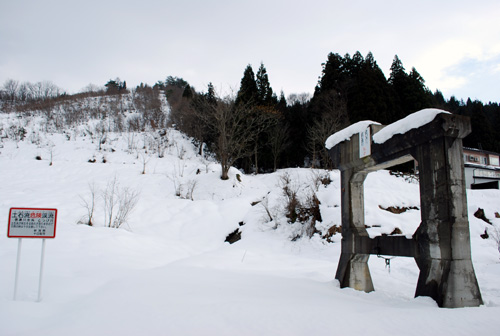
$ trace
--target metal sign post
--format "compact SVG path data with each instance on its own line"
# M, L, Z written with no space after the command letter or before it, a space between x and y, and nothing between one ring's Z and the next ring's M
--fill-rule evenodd
M16 300L17 290L18 279L19 275L20 259L22 243L22 238L19 238L18 245L17 258L16 265L15 282L14 289L14 293L13 300Z
M7 235L10 238L19 238L18 247L15 278L14 293L13 299L16 300L20 265L22 242L22 238L42 238L42 249L41 254L38 295L37 302L41 302L41 294L44 265L45 246L46 238L55 238L57 215L57 209L35 208L11 208L9 214L8 232Z
M46 239L42 239L42 244L41 259L40 266L39 285L37 301L40 302L41 300L42 281L43 276L44 264L45 246Z

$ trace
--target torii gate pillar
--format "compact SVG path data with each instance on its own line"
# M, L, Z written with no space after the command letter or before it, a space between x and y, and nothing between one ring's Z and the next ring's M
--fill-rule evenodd
M462 138L470 133L470 122L468 118L446 113L437 113L433 120L417 128L411 129L403 134L394 134L387 140L375 142L374 138L381 135L399 122L389 125L383 133L384 126L371 124L368 128L363 139L359 132L328 150L335 167L341 170L342 234L342 250L336 275L342 287L350 287L368 292L374 289L368 265L369 254L377 254L414 257L420 271L415 296L430 296L442 307L450 308L482 305L482 300L471 258L470 238L463 164ZM418 162L420 190L421 223L411 239L401 236L382 236L371 239L365 227L363 182L369 172L390 167L414 159ZM366 140L371 148L369 155L363 156L361 142ZM418 119L418 114L426 110L408 116Z

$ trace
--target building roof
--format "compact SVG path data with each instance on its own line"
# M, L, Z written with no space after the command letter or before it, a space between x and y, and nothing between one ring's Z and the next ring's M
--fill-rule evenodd
M500 156L500 154L496 152L484 150L475 148L467 147L463 147L463 150L466 151L471 151L485 154L494 155Z

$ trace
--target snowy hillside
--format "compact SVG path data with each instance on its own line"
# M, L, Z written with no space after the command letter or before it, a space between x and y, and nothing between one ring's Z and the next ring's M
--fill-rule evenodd
M376 291L369 294L340 288L334 277L340 252L340 233L329 236L329 228L340 225L340 173L306 169L288 169L265 175L245 175L233 168L228 181L220 180L220 165L209 157L200 157L189 139L171 128L163 136L156 132L132 133L105 133L105 140L97 132L88 132L96 125L80 124L61 133L46 133L39 118L21 119L12 114L0 114L0 219L0 310L0 335L386 335L498 335L500 307L500 256L495 228L500 228L500 191L468 191L468 201L473 261L485 305L479 308L441 309L428 297L413 298L419 270L412 258L394 258L388 270L383 259L371 255L370 268ZM392 176L386 170L369 174L365 184L365 213L370 235L399 232L410 237L420 222L418 184L414 179ZM47 241L41 303L37 301L41 240L23 239L17 301L13 297L18 240L6 237L8 213L11 207L58 208L57 237ZM298 222L290 224L286 215L285 185L305 204L316 195L321 215L315 224L315 231ZM128 194L136 203L129 216L118 228L110 228L105 203L111 192L118 198ZM242 239L233 244L225 243L226 236L238 229ZM492 224L472 216L481 207ZM388 211L389 207L409 209L399 215ZM93 199L95 207L90 227L88 211ZM489 239L480 238L487 228ZM18 135L22 127L23 141Z

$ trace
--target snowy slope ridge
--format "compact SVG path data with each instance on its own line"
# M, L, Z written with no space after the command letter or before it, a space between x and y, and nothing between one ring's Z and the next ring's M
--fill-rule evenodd
M44 133L39 119L22 119L10 114L0 114L0 219L0 335L333 335L423 335L497 335L499 330L500 298L500 263L494 228L499 227L500 191L467 191L473 262L485 304L480 308L441 309L429 298L413 298L419 270L411 258L394 258L388 271L383 260L372 255L369 263L376 291L369 294L340 288L334 278L340 251L340 234L334 235L329 242L322 238L333 225L340 226L340 175L338 171L330 172L306 169L288 169L265 175L245 175L233 168L228 181L220 181L220 166L210 158L198 156L189 139L171 129L160 141L156 133L108 133L104 144L84 130L89 126L81 125L60 133ZM365 213L370 235L389 234L397 228L410 237L420 222L418 183L380 171L368 176L365 183ZM59 210L56 238L47 241L42 301L36 303L41 241L24 238L17 301L12 300L18 240L6 238L8 212L11 207L51 207ZM300 223L289 224L284 214L283 178L290 177L294 189L305 199L314 192L319 198L322 221L316 224L317 234L292 241L302 229ZM105 227L102 193L111 182L139 193L137 205L125 224L117 229ZM90 198L92 187L95 192L96 211L92 226L80 224L86 213L84 202ZM231 245L224 242L227 235L239 228L243 239ZM481 207L492 224L472 216ZM21 126L25 133L23 141L11 135ZM408 208L399 215L385 210L390 207ZM316 184L326 174L332 182L328 185ZM489 239L480 238L486 229Z

